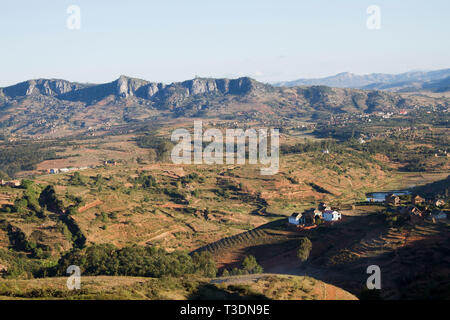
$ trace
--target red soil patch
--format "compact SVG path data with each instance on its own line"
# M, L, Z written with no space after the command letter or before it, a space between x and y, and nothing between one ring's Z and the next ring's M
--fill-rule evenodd
M79 208L78 212L81 213L89 209L99 205L103 203L101 200L96 200L92 202L88 204L87 204L84 206Z
M165 208L183 208L186 206L179 204L171 203L167 203L158 207Z

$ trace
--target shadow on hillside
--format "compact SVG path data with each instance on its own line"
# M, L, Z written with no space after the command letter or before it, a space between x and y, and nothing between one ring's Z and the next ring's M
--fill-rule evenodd
M225 288L221 288L216 286L212 284L205 284L200 286L196 291L188 296L188 300L269 300L266 296L253 291L251 288L245 285L230 285Z
M380 266L382 287L380 294L383 299L450 299L450 276L448 272L448 265L450 250L450 237L448 229L443 228L438 235L431 235L426 239L418 240L407 246L371 257L361 258L356 261L333 267L328 267L311 263L303 270L304 274L344 289L362 298L367 278L371 276L365 271L370 264Z

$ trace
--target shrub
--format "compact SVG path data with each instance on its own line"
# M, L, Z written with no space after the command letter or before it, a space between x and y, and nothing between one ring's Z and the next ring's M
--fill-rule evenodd
M312 244L310 240L306 237L305 237L300 240L300 244L297 251L297 257L303 262L304 262L309 258L310 252L312 248Z
M258 264L255 257L251 255L248 256L244 258L242 265L242 270L245 272L252 274L261 273L263 272L263 268Z
M74 186L84 186L86 185L85 180L85 178L81 176L79 172L75 172L71 177L69 181L69 185L70 184Z

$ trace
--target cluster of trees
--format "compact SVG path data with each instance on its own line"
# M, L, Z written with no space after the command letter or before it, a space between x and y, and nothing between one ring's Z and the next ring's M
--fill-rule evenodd
M33 258L40 259L44 259L50 257L51 253L50 248L46 245L27 240L26 235L19 229L9 224L7 228L8 235L10 239L12 245L16 251L22 251L27 253Z
M335 140L326 139L328 140L314 141L307 140L303 143L299 143L292 145L281 145L280 150L282 154L295 154L321 151L327 149L331 151L337 148L337 144Z
M246 275L247 274L258 274L263 272L263 268L258 263L256 259L253 255L250 255L245 257L240 268L234 267L236 268L231 269L230 271L225 268L222 273L222 277L223 276Z
M196 274L208 277L215 277L217 272L214 261L208 252L196 253L191 256L185 252L177 251L169 253L163 249L155 247L131 246L125 247L120 249L111 244L101 244L92 246L82 249L73 249L61 257L56 268L51 272L55 275L66 275L66 269L71 265L76 265L80 267L83 275L104 275L158 277L167 276L172 276L176 277L188 274Z
M134 184L138 184L141 185L142 188L147 189L158 188L158 185L156 179L151 175L146 175L145 173L141 172L137 178L131 180L133 181L130 181Z
M25 253L21 252L17 252L12 250L8 250L0 248L0 261L8 266L7 272L3 274L3 277L8 278L31 278L39 273L41 266L40 262L33 259L29 259Z
M139 147L143 148L154 149L156 153L156 161L162 161L167 160L174 145L173 145L171 141L163 139L152 134L146 134L148 135L143 135L136 138L136 142Z
M44 144L30 143L23 143L19 145L12 145L2 146L0 150L0 170L4 171L8 175L12 177L18 172L24 170L31 170L35 169L35 165L45 160L53 159L57 158L55 150L49 150Z
M69 178L69 184L75 186L86 186L86 178L84 177L77 171Z
M22 214L29 213L30 217L46 218L45 217L44 209L43 209L39 200L40 192L40 188L33 182L29 180L22 180L21 187L25 189L22 197L15 200L13 205L6 205L1 208L1 211L6 212L16 212Z
M179 181L184 185L194 182L203 183L205 179L194 172L195 173L191 173L180 178Z

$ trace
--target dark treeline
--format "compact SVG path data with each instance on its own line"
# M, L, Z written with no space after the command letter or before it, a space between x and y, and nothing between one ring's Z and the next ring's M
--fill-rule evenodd
M12 145L4 146L0 147L0 170L4 171L10 176L14 176L18 171L27 170L31 170L35 169L36 164L45 160L53 159L57 158L55 150L48 150L46 146L39 144L33 143L18 146Z
M83 275L136 276L151 277L174 276L176 277L188 274L196 274L208 277L215 277L217 272L214 261L208 252L194 253L191 257L188 253L180 251L169 253L163 249L155 247L131 246L125 247L120 249L111 244L103 244L99 245L95 245L82 249L73 249L61 257L56 267L46 270L46 275L55 276L65 276L67 268L71 265L79 266Z
M336 141L329 139L328 140L314 141L307 140L303 143L299 143L292 145L281 145L280 150L282 154L294 154L311 152L322 151L327 149L331 151L336 149L337 145Z
M150 133L149 134L143 135L136 138L136 142L139 147L143 148L154 149L156 153L157 160L162 161L166 159L169 155L174 145L173 145L171 141L163 139L154 135Z

